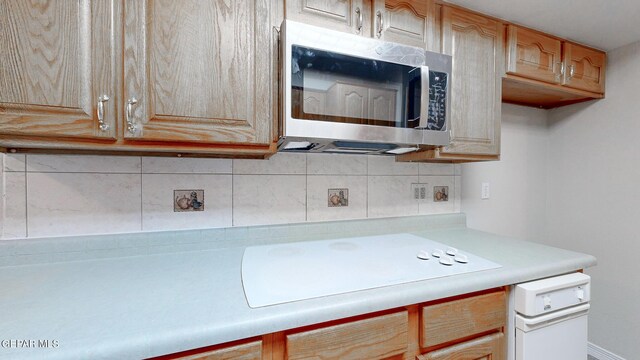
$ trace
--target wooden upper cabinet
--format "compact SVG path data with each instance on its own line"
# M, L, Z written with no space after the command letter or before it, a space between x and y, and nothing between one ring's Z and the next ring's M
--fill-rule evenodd
M296 21L306 23L312 25L326 27L330 29L366 36L369 36L371 29L371 0L286 0L286 18Z
M432 51L439 52L439 32L436 23L437 6L433 0L429 0L409 2L401 0L374 0L373 23L373 36L388 41L422 48Z
M22 135L26 136L113 139L116 133L116 105L119 100L115 91L115 67L114 13L119 5L118 1L92 1L88 0L72 1L46 1L2 0L0 4L0 15L2 22L0 33L0 135ZM98 120L98 111L105 126L101 128Z
M509 25L507 29L507 73L515 74L520 76L552 83L560 83L563 81L562 72L562 44L560 40L545 35L531 30L513 25Z
M207 1L187 0L183 1L163 0L152 1L126 0L125 5L124 46L124 95L125 139L183 142L257 144L269 144L272 140L271 126L274 114L273 90L274 74L274 38L269 20L277 0L261 0Z
M605 75L605 67L606 55L605 53L567 42L564 45L564 65L565 69L564 78L564 85L578 89L598 93L604 93Z
M495 20L456 8L444 6L442 14L442 52L453 57L451 104L451 144L442 149L441 154L486 155L496 156L500 154L501 87L501 78L504 72L503 24Z

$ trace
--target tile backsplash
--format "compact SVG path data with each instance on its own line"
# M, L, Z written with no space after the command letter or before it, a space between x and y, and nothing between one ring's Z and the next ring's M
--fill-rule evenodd
M310 222L404 216L460 212L460 165L439 164L396 163L393 157L311 154L277 154L268 160L240 160L218 159L16 154L0 154L0 187L2 194L0 213L2 238L45 237L70 235L189 229ZM200 211L174 211L176 203L174 191L187 197L196 190L196 205L204 208ZM428 184L426 199L414 199L411 185L416 183ZM448 201L435 201L434 193L441 187L448 187ZM331 206L330 190L346 196L338 206Z

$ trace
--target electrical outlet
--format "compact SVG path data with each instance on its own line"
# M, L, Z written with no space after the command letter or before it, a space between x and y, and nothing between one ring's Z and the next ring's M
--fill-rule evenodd
M485 200L490 198L490 183L488 182L483 182L481 186L481 199Z
M411 195L414 200L418 201L422 201L427 199L427 192L428 184L424 183L415 183L411 184Z

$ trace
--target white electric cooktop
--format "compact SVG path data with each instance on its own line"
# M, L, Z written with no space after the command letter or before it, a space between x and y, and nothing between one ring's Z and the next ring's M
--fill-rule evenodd
M444 244L410 234L403 233L377 236L350 238L249 247L245 249L242 261L242 278L244 290L249 306L254 308L398 284L456 275L471 272L500 268L500 265L460 249L455 249Z

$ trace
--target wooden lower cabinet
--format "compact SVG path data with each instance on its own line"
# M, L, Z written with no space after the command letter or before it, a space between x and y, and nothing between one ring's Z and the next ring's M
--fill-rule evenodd
M501 288L411 306L279 332L262 336L262 341L257 338L205 348L162 357L157 359L210 360L237 359L267 359L272 360L327 359L346 360L350 359L419 360L504 360L506 351L505 332L507 311L506 306L507 288Z

